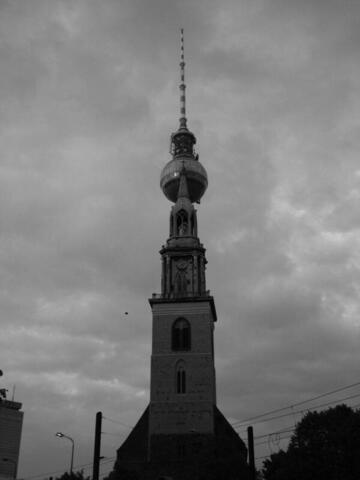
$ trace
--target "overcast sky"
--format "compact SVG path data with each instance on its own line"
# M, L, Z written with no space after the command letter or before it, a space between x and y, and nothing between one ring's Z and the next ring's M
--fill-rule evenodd
M151 312L147 299L160 289L160 249L168 235L168 216L171 205L159 189L159 174L169 158L169 137L179 124L179 27L185 28L188 126L197 135L197 150L209 177L209 187L198 209L199 235L208 252L207 284L215 298L218 316L215 333L218 405L232 423L359 381L360 347L360 206L360 3L356 0L63 0L0 0L0 322L1 386L16 387L15 399L23 403L24 419L19 472L21 478L69 468L70 443L53 435L59 430L75 439L75 465L92 464L95 413L100 410L117 424L104 419L102 454L111 459L129 431L123 424L133 426L149 401ZM255 436L291 424L302 418L295 414L287 419L255 425ZM278 439L258 448L257 456L266 455L279 447ZM358 387L325 400L360 394ZM102 472L110 471L112 460L104 465ZM359 404L359 396L348 403Z

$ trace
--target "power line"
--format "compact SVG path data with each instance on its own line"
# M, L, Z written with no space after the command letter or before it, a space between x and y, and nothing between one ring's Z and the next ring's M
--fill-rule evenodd
M270 437L275 434L279 434L278 443L284 440L286 440L292 437L292 434L284 436L281 435L284 433L293 432L295 427L290 428L286 428L279 430L271 432L253 438L258 439L268 437L268 439L254 444L256 447L262 445L269 444ZM326 406L335 402L327 402L329 403L324 404L304 410L300 412L313 410L322 406ZM254 458L257 460L261 460L269 457L275 453L279 452L271 452L270 454L263 456ZM350 396L337 400L336 402L341 402L341 400L353 398L360 396L359 394ZM353 409L360 406L360 403L351 406ZM294 413L300 413L298 411Z
M112 464L115 459L115 457L113 457L103 462L101 462L100 469L104 470L103 469L103 467L107 468L111 467L112 468ZM111 465L109 465L110 463Z
M112 419L103 415L102 418L110 422L114 423L119 424L129 429L130 429L134 428L120 421Z
M294 429L294 427L290 428L275 431L255 437L253 438L258 439L259 439L268 437L272 435L276 435L276 434L280 435L283 433L288 433L293 431Z
M352 387L360 385L360 382L355 382L355 383L336 389L319 395L315 396L303 401L297 402L288 406L272 410L256 416L250 417L244 420L232 423L233 426L239 426L253 420L267 416L273 413L276 413L310 402L341 391L352 388Z
M346 397L322 404L304 409L295 411L290 413L267 418L267 419L257 421L252 423L254 426L254 424L263 423L269 421L275 420L280 418L284 418L292 415L299 414L300 414L321 408L331 405L340 403L346 400L352 399L360 396L360 394L350 396ZM235 426L234 428L240 428ZM239 427L242 429L245 427Z
M102 431L101 434L104 435L108 435L117 437L121 437L127 434L124 434L124 432L120 433L115 433Z
M270 443L269 442L269 439L263 441L262 442L256 443L255 442L255 446L260 446L266 444ZM280 436L278 440L280 443L283 440L285 440L292 437L292 435L288 435L283 437ZM268 436L271 437L271 435Z
M302 413L320 408L341 402L345 400L347 400L355 398L360 396L360 394L357 394L339 399L312 407L307 408L301 410L293 411L289 413L276 416L263 419L264 420L259 420L255 422L252 422L252 425L269 421L277 419L282 418L296 414ZM245 429L245 427L241 425L239 425L231 424L233 425L235 429L239 428L241 429ZM265 413L264 415L260 415L255 418L260 418L265 416ZM278 409L277 411L285 410L285 408L283 409ZM321 395L324 396L326 395ZM304 402L299 402L302 403Z

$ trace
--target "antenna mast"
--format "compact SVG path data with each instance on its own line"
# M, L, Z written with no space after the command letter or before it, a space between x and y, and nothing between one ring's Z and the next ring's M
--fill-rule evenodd
M185 91L186 87L185 82L185 72L184 49L184 31L181 27L181 50L180 73L180 83L179 87L180 91L180 129L182 128L187 129L186 108L186 100Z

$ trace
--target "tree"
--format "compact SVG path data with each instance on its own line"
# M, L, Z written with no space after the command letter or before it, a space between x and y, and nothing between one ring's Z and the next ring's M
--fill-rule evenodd
M83 470L79 470L81 471L73 472L70 474L67 472L66 472L59 477L55 477L57 478L54 480L90 480L90 476L85 477L84 474Z
M360 445L360 410L355 410L345 405L341 405L319 412L308 412L297 425L286 452L282 450L264 461L262 472L265 480L315 480L360 480L360 463L359 459Z

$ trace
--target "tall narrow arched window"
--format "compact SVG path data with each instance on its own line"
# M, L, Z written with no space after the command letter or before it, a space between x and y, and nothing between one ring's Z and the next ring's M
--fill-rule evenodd
M187 351L191 349L191 332L190 323L184 318L178 318L174 323L172 327L172 350L177 351Z
M194 237L195 233L195 228L194 213L191 215L190 230L190 232Z
M173 236L174 232L174 226L173 215L171 211L170 216L170 236Z
M186 373L185 366L184 362L181 361L177 364L176 369L176 393L181 394L185 394L186 392Z
M187 235L188 233L188 216L186 211L182 209L178 212L176 220L176 225L177 235Z

